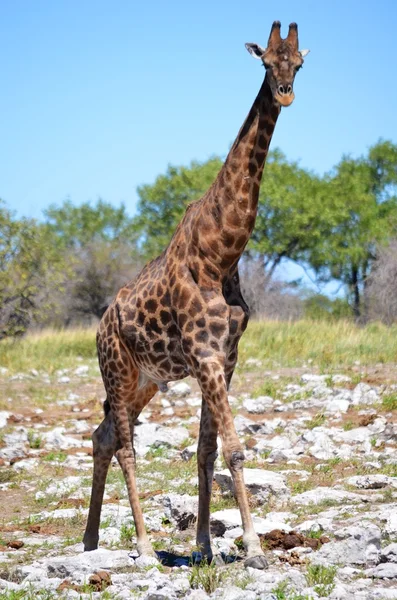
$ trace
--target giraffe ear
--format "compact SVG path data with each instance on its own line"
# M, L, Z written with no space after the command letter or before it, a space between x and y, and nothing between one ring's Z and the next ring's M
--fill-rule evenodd
M248 51L253 57L260 60L265 52L265 49L258 45L259 44L251 43L246 43L245 46Z
M310 50L308 49L303 49L305 50L301 50L300 53L303 59L304 58L309 54Z

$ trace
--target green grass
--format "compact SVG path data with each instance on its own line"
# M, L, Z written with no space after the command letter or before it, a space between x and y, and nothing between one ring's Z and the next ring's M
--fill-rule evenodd
M319 426L323 425L326 419L324 414L320 412L319 412L309 421L306 422L306 426L308 429L312 429Z
M315 565L309 565L306 575L306 579L309 586L313 588L316 593L321 597L328 597L334 589L335 585L334 581L337 570L337 567L333 566Z
M209 566L205 560L198 565L194 565L189 576L189 584L192 589L202 589L209 594L213 593L223 582L225 578L225 572L213 562Z
M395 362L397 358L397 325L387 327L376 322L361 328L348 321L329 322L302 320L297 322L251 321L241 340L239 348L239 359L242 366L247 359L252 357L261 360L263 365L295 366L311 360L314 365L324 369L341 366L348 367L358 360L364 365L369 364ZM95 340L95 329L49 330L29 334L21 339L7 339L0 342L0 365L9 369L11 373L20 372L28 372L33 368L50 374L58 369L76 366L76 358L95 359L96 355ZM267 395L276 395L278 384L269 381L264 383L262 387L257 393ZM389 409L395 408L397 399L395 395L385 396L392 405Z
M239 347L239 360L242 365L249 357L254 357L268 365L295 366L312 359L313 364L323 369L341 366L347 367L353 365L358 359L362 365L367 364L395 362L397 357L397 325L390 327L377 323L370 324L365 327L359 327L352 323L345 321L329 322L302 320L297 322L255 321L251 322L241 340Z
M383 396L382 401L382 408L386 410L397 410L397 393L393 393L395 394L388 394Z
M29 372L33 369L51 374L56 370L76 366L76 360L78 356L87 359L96 358L95 329L71 329L69 330L45 330L41 332L29 334L21 339L6 339L0 342L0 365L9 369L11 373L20 372Z

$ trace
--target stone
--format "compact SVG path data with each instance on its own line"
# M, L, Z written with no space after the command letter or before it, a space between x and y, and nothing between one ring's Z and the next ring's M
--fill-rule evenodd
M11 414L10 412L6 411L0 411L0 429L6 426L7 425L7 421Z
M378 563L380 554L381 530L375 525L368 522L364 523L359 526L352 526L341 529L334 532L336 541L325 544L314 554L313 562L323 564L348 565L369 565Z
M78 447L91 445L91 442L85 442L72 437L65 434L65 427L56 427L49 431L42 434L43 439L45 448L51 448L66 449L74 447Z
M226 509L212 513L211 514L211 522L216 521L221 521L225 526L227 530L234 530L234 538L238 537L242 532L240 528L242 524L241 517L239 509L235 508L231 509ZM275 529L280 529L288 532L292 530L291 526L282 520L278 520L275 518L262 518L256 515L252 515L254 526L256 533L261 534L269 533L271 531Z
M381 562L388 562L397 563L397 543L392 543L387 546L381 550L380 559Z
M353 405L358 405L362 404L367 405L371 405L376 403L380 400L379 396L376 391L372 388L368 384L361 382L354 389L352 395L352 401Z
M260 396L256 398L248 398L243 401L243 408L248 412L254 414L262 414L269 411L271 409L273 402L273 398L266 396Z
M386 475L380 474L373 474L371 475L353 476L346 479L346 483L349 485L354 486L360 489L380 489L389 486L397 487L397 477L390 477Z
M197 444L193 444L183 449L181 453L181 456L184 461L188 461L192 459L197 453L197 449L198 445Z
M171 520L175 522L180 530L185 530L196 521L198 509L198 496L190 496L186 494L181 495L177 494L167 494L162 497L162 503L167 517Z
M250 493L254 495L259 502L263 503L269 500L270 497L276 497L281 502L285 501L289 498L290 494L289 490L286 484L286 480L284 476L278 473L273 472L260 469L249 469L247 468L243 470L245 484ZM215 481L219 484L222 489L233 491L233 481L229 470L225 469L214 474Z
M329 501L337 503L352 502L352 503L359 502L366 500L366 498L358 494L335 489L327 487L319 487L319 488L307 491L292 497L291 501L296 504L304 505L308 505L312 503L317 504L325 501Z
M340 412L341 413L345 413L348 411L351 401L347 399L341 398L333 398L326 403L325 410L325 414L332 414Z
M137 456L143 456L149 452L152 447L167 446L171 448L179 446L185 440L189 437L189 433L185 427L169 426L164 426L157 423L143 423L135 427L135 432L134 445Z
M182 381L177 383L173 385L169 388L167 393L169 397L184 397L188 396L191 392L191 387L187 383Z
M387 518L387 520L385 528L386 533L390 535L390 536L394 536L397 535L397 510L392 510Z
M389 579L393 579L397 578L397 563L382 563L371 569L366 570L366 575L374 578Z

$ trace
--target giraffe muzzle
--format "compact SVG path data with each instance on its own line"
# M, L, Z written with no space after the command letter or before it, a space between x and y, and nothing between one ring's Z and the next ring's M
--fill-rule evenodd
M292 104L295 97L293 90L292 85L288 84L284 85L280 84L277 88L276 95L275 93L275 98L282 106L286 107Z

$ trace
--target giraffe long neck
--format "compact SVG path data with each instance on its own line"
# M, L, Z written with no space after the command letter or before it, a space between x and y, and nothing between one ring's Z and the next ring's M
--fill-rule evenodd
M280 112L279 104L275 103L266 77L247 117L243 124L219 174L203 201L199 223L200 241L204 254L223 271L227 270L238 261L251 235L256 219L260 183L266 158L276 122Z

